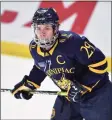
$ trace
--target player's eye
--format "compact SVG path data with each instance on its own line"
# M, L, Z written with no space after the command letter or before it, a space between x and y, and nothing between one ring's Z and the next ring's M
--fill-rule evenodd
M45 30L51 30L51 28L50 27L46 27Z

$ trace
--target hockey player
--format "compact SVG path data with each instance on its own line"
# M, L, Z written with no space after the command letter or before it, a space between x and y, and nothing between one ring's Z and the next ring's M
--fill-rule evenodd
M104 54L84 36L82 37L75 33L70 31L59 31L59 18L56 12L53 8L39 8L34 14L32 21L32 23L34 34L34 38L29 45L29 49L32 56L34 60L34 65L29 75L25 75L22 81L15 85L12 91L13 95L18 99L25 98L23 99L29 100L34 95L29 92L31 90L38 89L41 85L42 81L44 80L46 76L49 76L58 87L63 91L67 91L67 96L57 96L53 109L53 112L51 116L51 120L83 120L84 117L87 120L112 120L112 85L109 79L107 69L108 65Z

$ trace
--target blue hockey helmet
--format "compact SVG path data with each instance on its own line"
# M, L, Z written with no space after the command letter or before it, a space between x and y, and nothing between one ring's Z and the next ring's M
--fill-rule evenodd
M37 44L41 47L44 48L48 48L52 47L56 40L58 36L59 21L59 17L58 14L57 14L55 9L53 8L39 8L34 14L32 21L32 25L34 29L34 34L35 32L35 30L38 25L43 24L48 24L52 25L54 33L53 37L51 38L53 39L48 40L42 39L40 40L35 33L34 39Z
M34 14L32 21L32 23L42 24L46 24L44 23L48 24L46 23L58 24L59 20L59 18L54 8L39 8Z

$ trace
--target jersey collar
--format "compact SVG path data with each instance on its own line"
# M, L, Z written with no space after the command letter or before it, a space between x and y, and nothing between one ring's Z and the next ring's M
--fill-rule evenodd
M58 44L58 39L51 49L47 52L42 52L39 46L37 46L37 53L41 56L45 57L46 56L52 55L55 49ZM48 52L49 52L49 53L48 54Z

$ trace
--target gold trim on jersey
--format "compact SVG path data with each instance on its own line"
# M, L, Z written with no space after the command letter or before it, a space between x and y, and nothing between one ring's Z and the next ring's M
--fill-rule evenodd
M84 86L86 85L81 84L83 87L87 89L87 91L83 92L80 93L83 95L89 91L90 93L93 89L93 88L97 86L100 81L99 79L92 87Z
M49 54L47 52L46 54L43 52L41 50L39 46L37 46L37 53L42 56L45 57L45 56L49 56Z
M104 65L107 61L106 57L105 59L97 63L89 65L88 67L98 67Z
M58 44L58 39L55 44L51 50L49 51L50 55L52 55L55 49Z
M95 73L101 74L105 73L108 69L106 66L106 68L102 70L98 70L97 67L104 66L102 65L106 64L107 60L106 57L105 59L97 63L89 65L88 68L89 66L89 70Z
M33 44L32 42L29 46L29 50L31 51L33 47L34 49L37 45L37 44L33 42Z
M37 47L37 53L42 56L45 57L45 56L49 56L49 55L46 51L45 53L41 51L40 47L38 45ZM58 44L58 39L55 44L49 51L50 55L52 55L55 49Z
M90 93L92 90L92 88L88 87L89 86L81 85L88 90Z
M100 70L89 67L89 70L93 72L98 74L102 74L106 72L107 72L107 68L103 70Z

